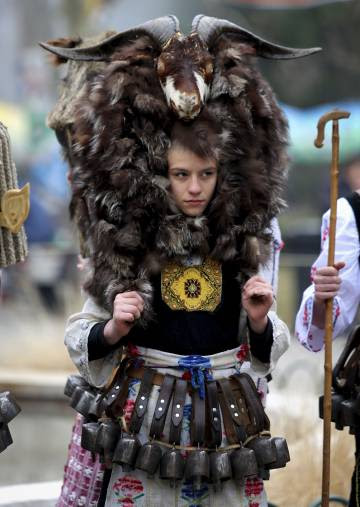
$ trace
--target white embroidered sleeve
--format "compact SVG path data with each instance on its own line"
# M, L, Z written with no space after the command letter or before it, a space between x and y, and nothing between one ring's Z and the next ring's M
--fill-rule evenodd
M360 251L359 238L354 215L351 206L345 198L338 199L337 210L335 261L344 261L346 265L339 273L342 281L338 295L334 298L333 309L333 338L343 334L355 318L358 305L360 301L360 279L359 256ZM302 345L312 351L317 352L323 348L324 340L324 330L319 328L312 324L312 320L314 297L314 284L311 284L304 292L301 304L296 317L295 328L295 335ZM329 210L323 217L321 232L321 252L311 268L311 278L315 273L317 269L327 265L329 236L330 213Z
M118 361L118 355L117 351L110 353L106 357L88 362L88 338L92 327L99 322L109 319L111 316L94 302L90 297L86 301L82 311L71 316L67 321L65 333L65 344L72 360L85 380L96 387L101 387L105 385Z
M279 359L286 351L290 345L290 333L286 324L277 316L276 312L271 310L268 314L268 316L272 324L273 330L273 342L270 354L270 363L264 363L258 360L255 356L251 356L251 370L261 377L265 376L272 371L273 371Z

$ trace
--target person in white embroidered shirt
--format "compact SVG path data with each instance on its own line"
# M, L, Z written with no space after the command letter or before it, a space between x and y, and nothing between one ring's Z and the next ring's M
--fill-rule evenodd
M334 266L327 266L327 262L329 238L330 212L326 212L323 217L321 232L321 252L311 269L312 284L304 292L302 302L296 318L295 333L300 342L308 349L315 352L319 351L324 347L325 323L325 301L333 296L333 338L343 335L355 319L360 300L360 243L359 239L360 231L360 189L347 198L339 198L337 205L337 214L335 260ZM352 478L349 506L354 507L360 505L360 493L356 485L360 478L359 456L360 452L360 430L358 426L355 430L356 450L355 454L356 460L355 469Z
M316 353L324 347L325 300L334 296L333 313L333 337L336 338L344 333L354 320L360 299L360 276L359 253L360 248L359 239L355 216L349 201L345 198L338 199L337 212L335 263L333 267L327 266L328 244L328 239L330 220L330 211L326 212L323 217L321 231L321 252L311 268L311 275L312 283L304 292L301 304L296 318L295 329L296 336L303 346Z

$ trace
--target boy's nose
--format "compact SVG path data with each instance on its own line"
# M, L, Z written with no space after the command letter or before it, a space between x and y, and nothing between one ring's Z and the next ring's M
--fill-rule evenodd
M197 177L193 177L191 180L189 188L189 192L192 193L199 193L201 190L201 186L200 188L199 182Z

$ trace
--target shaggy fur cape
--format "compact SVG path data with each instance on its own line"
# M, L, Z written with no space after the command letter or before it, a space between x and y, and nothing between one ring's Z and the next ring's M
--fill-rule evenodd
M86 283L86 289L100 305L111 311L115 294L127 290L138 290L145 299L145 310L141 320L143 325L151 316L151 285L148 280L169 259L181 259L193 254L208 255L221 261L235 261L239 266L240 283L257 271L259 262L258 240L264 244L269 240L266 231L271 220L283 206L281 195L286 172L287 125L270 88L256 69L248 47L222 35L213 50L215 68L210 97L199 118L212 123L219 133L218 159L219 173L216 193L204 216L196 218L187 217L177 210L168 193L166 153L170 143L169 136L175 119L167 106L154 66L157 54L149 37L142 36L113 52L112 61L92 79L77 106L72 133L73 144L72 157L73 171L71 212L84 236L92 263L92 271Z

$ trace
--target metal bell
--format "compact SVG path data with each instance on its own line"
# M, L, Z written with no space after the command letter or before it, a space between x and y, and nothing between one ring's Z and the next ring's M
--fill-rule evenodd
M231 453L230 458L231 463L232 467L233 476L236 481L243 482L247 478L254 478L258 476L258 466L255 453L252 449L249 449L245 447L241 447Z
M97 452L96 449L96 442L97 436L100 426L100 424L96 422L90 422L82 424L81 443L81 447L93 453Z
M185 465L185 460L183 456L180 451L173 448L164 454L161 459L160 466L160 478L166 480L170 480L170 487L176 487L176 482L182 480L184 475Z
M210 465L211 479L215 492L221 491L223 482L232 478L232 471L229 453L225 452L214 452L210 454Z
M192 481L194 489L196 490L200 490L203 482L208 482L210 477L210 462L208 453L204 450L198 450L189 452L186 462L185 473L185 478Z
M137 436L125 435L118 442L114 452L113 458L113 462L122 465L124 470L128 470L134 467L135 462L138 451L141 446L141 444Z
M148 473L150 476L154 475L159 465L162 456L162 452L161 447L157 444L153 442L148 442L142 446L137 455L135 467L143 471Z
M276 448L275 443L272 438L266 437L256 437L247 444L247 447L254 450L259 468L261 468L271 463L275 462L276 458Z
M94 394L90 392L85 390L81 387L77 386L74 391L71 399L70 406L76 410L79 413L85 417L87 417L89 412L90 407L95 398Z
M8 426L4 423L0 423L0 453L5 450L8 446L12 444L13 442Z
M331 417L331 421L335 423L336 429L342 430L344 426L342 407L341 408L342 403L345 399L343 395L335 392L332 393ZM324 397L323 395L319 397L319 417L323 420L323 409Z
M272 469L281 468L286 466L286 463L290 461L290 457L286 439L281 437L275 437L271 439L274 441L276 448L276 454L277 456L275 461L267 466L266 468L268 469Z
M104 397L102 393L97 393L94 397L90 404L89 409L87 414L89 417L97 419L97 418L102 417L101 416L105 409L105 404Z
M21 410L20 406L17 403L14 398L8 390L0 394L0 423L8 424L11 420L15 418L16 416Z
M101 423L98 431L96 437L95 448L95 452L96 452L102 455L107 455L111 460L118 441L121 435L121 428L119 424L112 420L106 420Z
M78 387L89 388L90 386L81 376L77 375L70 375L67 380L66 385L65 383L64 393L66 396L71 397L76 387Z
M356 400L354 399L347 399L343 401L342 401L340 405L341 415L341 421L344 427L345 426L356 426L357 421L357 417L355 411L356 404Z

